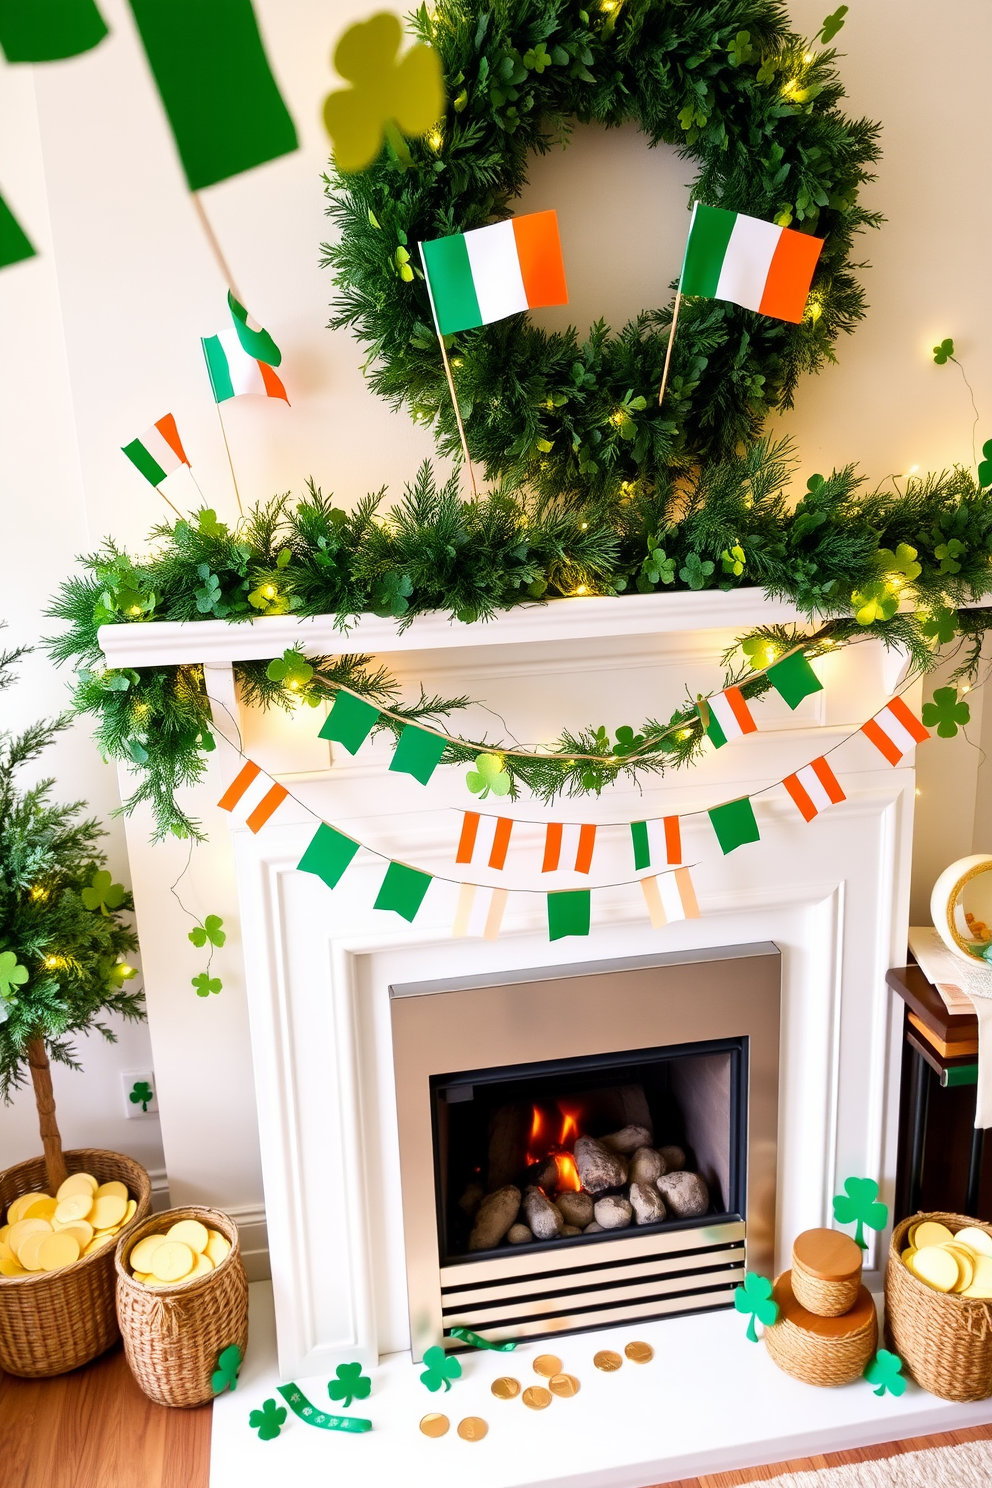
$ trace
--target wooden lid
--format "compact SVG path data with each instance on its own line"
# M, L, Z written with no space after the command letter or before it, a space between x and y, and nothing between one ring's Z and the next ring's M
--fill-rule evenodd
M796 1299L792 1290L791 1271L787 1271L776 1280L772 1295L779 1308L779 1322L787 1321L813 1335L826 1339L839 1340L863 1329L875 1312L875 1306L872 1296L865 1286L860 1286L857 1299L852 1309L846 1314L836 1317L822 1317L806 1310Z
M819 1280L840 1282L849 1280L860 1274L862 1267L862 1251L852 1238L836 1230L819 1228L805 1231L796 1238L793 1247L793 1261L805 1271Z

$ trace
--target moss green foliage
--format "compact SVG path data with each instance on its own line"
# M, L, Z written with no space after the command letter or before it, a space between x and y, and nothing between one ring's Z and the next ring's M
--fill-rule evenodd
M19 772L37 758L69 724L69 715L34 724L19 734L0 733L0 1094L6 1101L26 1079L28 1043L41 1038L51 1059L78 1068L71 1036L95 1029L112 1042L116 1037L101 1015L115 1013L132 1020L144 1017L142 994L127 987L136 972L122 959L138 945L127 918L133 906L130 894L113 884L98 843L103 831L95 820L83 817L85 802L63 804L52 801L53 779L43 779L24 789L18 783ZM26 653L21 649L0 655L0 690L12 683L12 667Z
M656 403L673 308L648 308L614 334L600 321L586 333L546 334L520 315L448 339L469 448L490 475L525 479L541 493L616 492L627 483L723 456L756 439L770 410L791 406L799 377L834 359L833 344L864 315L864 299L851 258L857 233L882 219L857 204L878 153L878 125L844 117L835 54L795 35L779 0L635 0L583 9L580 0L440 0L415 12L413 30L441 56L449 101L444 121L427 139L411 142L409 166L387 147L369 170L327 178L328 210L339 236L323 250L335 284L333 328L351 328L368 349L368 379L373 391L434 428L441 450L457 454L460 445L416 245L422 240L483 226L512 214L532 156L564 145L575 121L615 127L633 119L650 145L673 144L696 171L692 197L825 238L805 319L796 326L720 302L692 297L683 301L664 407Z

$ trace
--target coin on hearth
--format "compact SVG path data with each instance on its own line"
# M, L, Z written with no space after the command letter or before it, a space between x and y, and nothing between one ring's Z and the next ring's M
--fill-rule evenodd
M553 1398L549 1390L539 1386L530 1386L523 1391L522 1399L525 1406L533 1410L542 1410L551 1404Z
M560 1397L571 1397L578 1393L580 1386L578 1379L573 1375L565 1373L560 1373L548 1379L548 1387L553 1394Z
M653 1348L644 1341L632 1341L625 1346L624 1353L629 1360L643 1364L651 1361L654 1356Z
M463 1418L457 1428L457 1434L465 1441L478 1441L483 1439L488 1432L488 1425L484 1419L474 1416Z
M509 1400L514 1398L520 1393L521 1385L514 1377L503 1376L498 1378L492 1383L491 1392L496 1398L503 1400Z
M533 1362L533 1368L536 1373L544 1377L549 1378L561 1372L562 1368L562 1360L556 1356L548 1354L536 1357Z
M426 1436L433 1438L438 1438L446 1434L449 1429L450 1423L446 1415L439 1413L431 1413L424 1416L420 1422L420 1431Z
M596 1353L593 1361L596 1368L605 1372L613 1372L621 1368L623 1360L620 1354L610 1350L603 1350Z

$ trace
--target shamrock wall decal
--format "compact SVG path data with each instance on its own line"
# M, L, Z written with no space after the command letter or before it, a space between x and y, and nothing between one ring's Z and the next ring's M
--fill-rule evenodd
M360 1363L344 1363L336 1367L336 1378L328 1383L328 1395L332 1401L339 1402L345 1408L349 1407L355 1399L366 1399L371 1391L371 1379L362 1374L362 1367Z
M265 1441L275 1439L279 1434L287 1416L287 1409L283 1406L277 1406L276 1401L270 1398L264 1401L261 1409L255 1409L250 1412L249 1419L250 1427L257 1430L259 1439Z
M936 726L938 737L951 738L956 736L959 727L967 724L970 720L970 707L964 700L958 700L957 687L949 686L935 689L931 701L924 703L922 710L922 720L925 726L929 728Z
M28 968L19 963L15 952L8 950L0 952L0 998L11 1003L16 1002L16 988L27 983L30 974Z
M922 611L917 613L920 624L921 633L928 638L936 641L938 645L948 644L957 635L955 612L945 606L937 606L928 614Z
M946 338L938 345L933 348L933 359L936 365L944 365L950 360L954 360L954 344L952 338Z
M901 1373L902 1361L900 1356L882 1348L864 1370L864 1378L871 1384L878 1387L872 1392L878 1396L883 1396L887 1391L897 1397L905 1393L907 1382Z
M430 1392L437 1392L443 1387L445 1391L450 1390L452 1380L462 1377L462 1366L457 1358L446 1356L442 1346L434 1346L424 1351L423 1362L427 1367L420 1377L421 1381Z
M491 792L496 796L503 797L509 794L511 787L511 780L501 757L495 754L484 753L477 756L474 770L470 770L466 776L466 783L470 791L485 800Z
M834 1219L839 1224L856 1223L855 1241L863 1250L868 1249L862 1232L865 1224L875 1231L883 1230L888 1221L888 1208L883 1202L876 1202L879 1190L877 1182L868 1178L848 1177L844 1183L845 1194L834 1196L833 1203Z
M301 651L295 648L289 648L284 651L283 656L270 661L266 669L266 675L270 680L281 682L288 688L296 690L304 686L312 679L314 672L313 666L307 662Z
M141 1104L142 1111L147 1113L148 1105L154 1098L154 1093L150 1084L146 1081L136 1081L129 1093L129 1102L136 1104Z
M222 982L220 978L211 978L208 972L202 972L191 979L191 983L199 997L207 997L211 994L218 994L222 989Z
M977 470L978 484L983 489L992 485L992 440L988 440L982 447L983 460L978 465Z
M348 28L338 41L332 60L337 73L353 86L330 93L325 101L323 115L339 170L346 172L360 171L375 162L386 139L403 166L412 162L404 136L423 136L438 122L444 110L445 98L440 60L434 50L423 44L414 45L398 60L404 30L398 16L385 11Z
M845 3L825 18L820 31L816 39L827 45L845 24L845 18L849 8Z
M219 1354L216 1370L211 1374L211 1387L215 1395L229 1389L233 1392L236 1388L238 1377L244 1354L238 1345L230 1345Z
M94 873L89 886L81 889L81 897L85 908L92 911L99 911L106 917L110 911L120 908L126 893L123 885L112 883L112 874L104 869Z
M194 946L201 948L209 942L212 947L221 948L226 942L226 933L222 928L223 922L222 918L216 915L207 915L202 925L198 925L189 933L188 938Z
M756 1319L766 1326L774 1324L777 1320L779 1312L778 1304L772 1299L773 1285L769 1279L753 1272L747 1275L744 1284L735 1287L734 1298L735 1309L742 1314L750 1314L746 1335L749 1340L755 1343L759 1342L755 1326Z

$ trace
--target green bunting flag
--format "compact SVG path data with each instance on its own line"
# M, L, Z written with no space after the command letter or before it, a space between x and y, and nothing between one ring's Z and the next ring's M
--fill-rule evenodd
M413 921L420 908L432 879L431 875L396 862L391 862L389 866L374 905L375 909L392 910L409 922Z
M631 823L630 828L633 850L635 871L639 871L644 868L649 867L651 863L648 829L645 821Z
M340 743L350 754L355 754L371 732L380 716L379 709L367 701L342 690L338 691L329 714L319 732L321 739Z
M795 651L790 655L769 667L767 671L768 680L791 709L795 709L805 697L822 690L822 684L802 651Z
M727 854L742 845L761 840L750 799L744 797L711 809L708 813L723 853Z
M0 45L9 63L39 63L69 58L90 50L108 34L108 29L93 0L0 0Z
M420 784L427 784L439 762L446 746L445 738L428 732L413 725L407 725L402 729L390 767L391 771L410 773Z
M228 295L228 303L237 336L244 351L252 358L274 367L281 365L282 356L281 351L267 330L260 326L229 290Z
M553 941L570 936L587 936L590 930L591 894L589 890L551 892L547 895L549 939Z
M300 870L315 874L331 889L335 888L359 849L360 843L322 822L297 866Z
M36 251L2 197L0 195L0 269L34 256Z
M197 191L297 149L298 143L295 128L271 73L250 0L129 0L175 140L190 190Z

